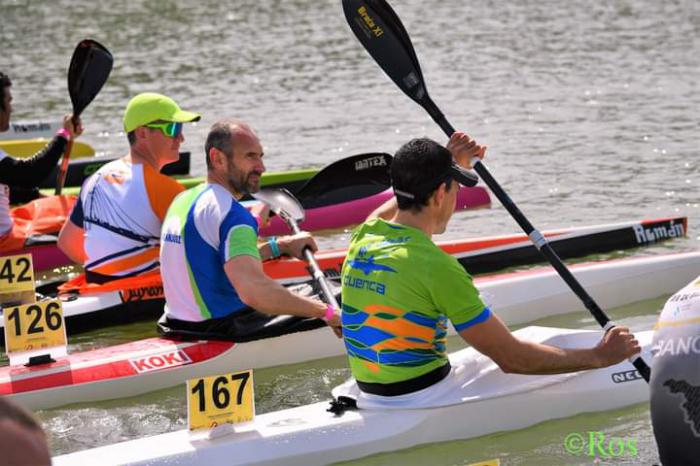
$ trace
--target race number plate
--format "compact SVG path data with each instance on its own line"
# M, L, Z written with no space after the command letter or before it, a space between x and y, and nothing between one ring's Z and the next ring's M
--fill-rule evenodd
M34 278L31 253L30 254L0 257L0 304L9 303L34 302Z
M32 352L43 349L66 345L66 336L62 308L60 300L46 300L30 304L12 307L6 307L3 311L6 348L8 353Z
M252 421L255 415L253 381L253 374L252 370L237 373L187 380L188 412L188 422L190 431L215 428L224 424L234 424Z

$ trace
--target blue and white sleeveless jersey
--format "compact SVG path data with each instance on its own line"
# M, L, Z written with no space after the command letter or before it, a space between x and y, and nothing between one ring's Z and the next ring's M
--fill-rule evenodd
M261 259L257 247L258 225L253 216L224 188L217 184L203 184L178 195L168 209L161 232L160 262L166 301L165 313L168 318L195 322L228 316L246 307L231 284L224 270L224 264L236 256L247 255Z

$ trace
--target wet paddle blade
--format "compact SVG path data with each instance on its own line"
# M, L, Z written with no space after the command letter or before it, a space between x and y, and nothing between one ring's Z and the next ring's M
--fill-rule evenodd
M68 73L68 87L73 109L73 114L78 117L86 107L92 102L107 80L113 66L113 58L111 54L104 46L93 40L87 39L80 42L77 46L72 57Z

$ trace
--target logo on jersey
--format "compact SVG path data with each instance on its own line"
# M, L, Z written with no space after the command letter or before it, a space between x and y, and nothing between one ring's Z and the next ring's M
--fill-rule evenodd
M680 406L684 414L684 420L691 428L694 436L700 438L700 408L700 386L696 386L689 383L685 380L681 380L669 379L664 382L663 386L666 387L670 394L676 395L682 400Z
M383 271L395 273L397 271L390 267L383 265L375 263L374 257L372 255L368 260L356 259L351 260L348 264L351 269L358 270L362 272L367 276L376 271Z
M366 247L361 247L358 256L348 262L349 267L354 270L358 270L364 273L365 276L369 275L373 272L385 271L388 272L396 273L396 270L390 267L375 262L375 257L373 254L366 259L367 251Z

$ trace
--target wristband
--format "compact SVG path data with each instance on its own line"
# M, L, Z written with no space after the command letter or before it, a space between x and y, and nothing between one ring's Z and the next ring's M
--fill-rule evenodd
M277 242L277 238L274 236L272 236L268 238L268 244L270 248L273 260L274 259L279 258L281 254L280 251L279 246Z
M328 304L325 311L324 315L321 319L327 322L333 318L335 317L335 308L330 304Z
M68 141L71 141L71 134L68 130L64 128L60 128L56 133L56 136L62 137Z

